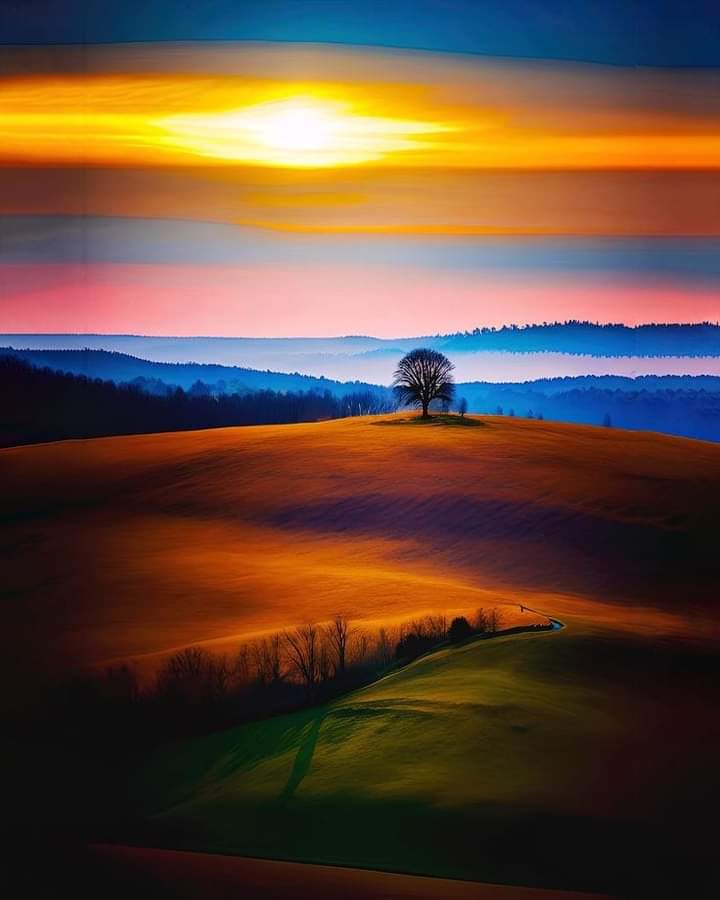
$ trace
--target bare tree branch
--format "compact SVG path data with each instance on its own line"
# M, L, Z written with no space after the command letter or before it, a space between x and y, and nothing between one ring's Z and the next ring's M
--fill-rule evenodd
M288 658L291 666L305 686L309 697L313 694L320 678L320 644L318 627L314 624L308 624L297 628L290 632L283 632L283 640Z
M404 405L411 405L422 408L423 417L427 417L430 403L435 399L449 404L453 400L455 389L452 373L455 368L448 358L438 351L426 348L419 348L412 351L402 358L394 375L393 386L398 401Z
M348 619L342 615L336 615L332 622L324 630L325 636L333 655L333 664L336 676L342 676L345 672L346 666L348 645L350 637L353 632Z

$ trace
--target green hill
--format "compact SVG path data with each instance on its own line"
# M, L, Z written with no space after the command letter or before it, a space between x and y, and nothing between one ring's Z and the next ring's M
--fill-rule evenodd
M574 618L564 631L502 637L441 651L335 703L179 744L158 754L134 787L143 807L142 824L120 837L149 845L357 866L474 880L590 890L640 888L667 883L677 865L691 870L710 850L711 835L682 815L696 808L697 792L713 782L711 697L706 676L710 657L694 648L602 629ZM677 713L674 729L667 729L668 711ZM678 765L678 759L693 760L692 768ZM659 680L665 702L657 705Z

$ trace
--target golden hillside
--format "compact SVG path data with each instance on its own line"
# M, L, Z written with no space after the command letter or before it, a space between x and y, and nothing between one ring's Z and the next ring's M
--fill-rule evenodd
M714 540L715 512L720 506L720 446L653 434L490 417L476 427L404 424L401 417L377 417L288 426L250 427L64 442L0 450L0 491L3 498L5 640L14 657L57 665L94 665L127 658L151 662L172 648L203 641L230 646L249 634L328 617L337 611L368 622L406 618L422 611L467 610L494 603L518 603L642 629L708 631L720 572Z

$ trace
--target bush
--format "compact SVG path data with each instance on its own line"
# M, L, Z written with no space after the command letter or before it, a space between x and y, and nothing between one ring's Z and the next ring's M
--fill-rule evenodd
M473 634L473 630L470 624L466 618L461 616L453 619L448 632L448 637L451 643L458 643L468 638Z
M437 642L430 636L426 634L419 634L415 632L411 632L402 636L396 647L395 656L398 661L408 662L414 659L433 648Z

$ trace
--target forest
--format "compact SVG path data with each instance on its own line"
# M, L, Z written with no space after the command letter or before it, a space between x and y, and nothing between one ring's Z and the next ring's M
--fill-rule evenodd
M105 351L57 351L57 357L73 357L72 365L79 365L80 357L111 362L135 377L127 381L106 379L33 365L17 353L0 351L0 387L2 391L2 415L0 419L0 446L70 438L258 424L278 424L393 412L398 406L390 389L379 385L333 382L301 376L212 366L157 364ZM470 414L501 415L653 431L705 440L720 441L720 377L674 375L631 378L619 376L587 376L554 378L523 382L467 382L456 385L457 400L465 399ZM156 366L161 374L182 379L186 387L152 376ZM37 358L60 366L63 361L44 354ZM242 378L227 377L235 371L243 373ZM298 384L310 385L307 389L290 388Z
M344 382L294 372L290 373L256 369L243 366L190 362L174 363L151 360L112 350L84 348L80 349L16 349L10 346L2 346L0 354L14 356L24 360L34 366L122 383L136 383L149 392L167 393L178 387L187 390L198 381L215 386L215 393L240 393L256 390L322 392L329 390L338 395L366 390L375 386L359 381Z
M613 323L605 324L570 320L572 321L522 325L507 325L500 328L485 327L444 337L438 345L446 352L506 351L511 352L557 352L606 356L720 356L720 326L716 323L669 324L653 323L634 326Z
M165 394L150 394L137 385L121 384L35 367L13 356L0 356L0 394L2 398L2 414L0 418L0 447L64 439L209 428L226 426L293 423L392 411L394 407L385 397L368 390L355 392L339 397L326 390L321 393L313 391L280 392L267 389L243 393L214 395L200 381L189 392L178 387Z
M546 419L584 424L611 426L639 430L648 430L706 440L720 440L720 390L716 380L703 376L678 376L663 378L653 376L647 379L623 379L584 377L535 382L496 384L481 382L460 385L458 390L467 399L469 412Z

